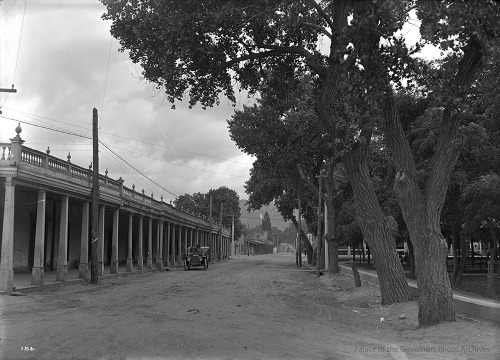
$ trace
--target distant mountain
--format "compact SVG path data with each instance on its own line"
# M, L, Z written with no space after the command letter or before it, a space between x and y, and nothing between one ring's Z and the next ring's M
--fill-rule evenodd
M271 221L271 227L276 227L282 231L290 225L291 221L285 222L282 217L273 204L261 208L260 210L248 212L247 210L246 199L240 199L241 218L241 222L248 228L252 229L261 224L261 219L260 214L262 217L267 210Z

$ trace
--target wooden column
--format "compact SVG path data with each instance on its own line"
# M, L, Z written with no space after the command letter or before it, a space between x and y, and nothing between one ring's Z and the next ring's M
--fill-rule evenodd
M182 265L182 252L184 249L187 250L188 242L188 228L186 227L184 227L185 231L184 232L184 242L185 246L182 245L182 228L181 226L181 230L179 242L180 246L179 247L179 260Z
M105 225L105 205L101 205L99 208L98 229L98 252L97 256L98 270L98 276L102 276L104 273L104 247Z
M116 209L113 213L113 232L112 237L111 256L110 269L110 273L114 274L118 274L118 250L119 228L119 209Z
M37 212L35 240L34 255L32 272L31 285L44 285L44 253L45 231L46 200L46 190L39 190L38 193Z
M147 247L148 245L147 252L147 267L148 269L152 269L153 268L152 255L152 218L148 218L148 240Z
M129 217L128 235L127 248L127 272L132 272L133 270L132 246L133 246L132 242L133 238L133 214L131 213L130 212Z
M79 264L79 278L86 278L90 275L88 259L89 259L89 212L90 202L84 202L82 208L81 231L80 259Z
M172 266L175 267L177 266L177 262L176 245L176 225L174 224L172 224Z
M14 279L13 278L14 274L13 267L13 257L14 225L14 211L15 189L15 185L13 184L11 176L7 176L5 183L5 195L3 211L3 221L0 266L0 291L12 292Z
M63 196L61 201L60 224L60 228L58 250L57 270L56 281L63 281L63 282L67 280L67 260L68 238L68 224L69 202L69 196Z
M141 271L143 270L143 217L141 214L139 217L139 228L138 247L138 252L137 269Z
M170 242L171 228L171 224L169 223L167 223L166 245L166 265L167 267L171 266L172 262L171 261Z
M164 239L163 230L163 222L162 220L158 220L157 231L157 249L156 264L158 269L161 269L163 266L163 243Z

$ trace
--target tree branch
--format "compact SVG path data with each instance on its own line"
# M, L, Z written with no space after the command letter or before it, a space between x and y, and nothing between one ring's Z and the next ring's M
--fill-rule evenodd
M331 40L332 36L332 35L328 30L321 26L313 23L307 22L305 22L301 23L305 26L311 27L315 29L329 37Z
M250 53L236 58L228 61L224 65L225 68L228 68L236 64L247 60L251 60L262 59L268 57L275 56L279 56L285 54L295 54L300 55L305 57L307 63L311 69L321 76L325 75L327 70L324 66L315 61L311 53L305 49L301 47L285 47L278 45L265 45L261 44L255 46L264 49L269 49L269 51L260 52L256 53Z
M313 192L318 193L319 191L318 187L306 176L304 171L301 165L299 164L297 164L298 171L301 178L306 181L307 184ZM325 202L329 201L328 200L327 196L323 193L321 195L323 201Z
M315 0L303 0L303 2L307 5L312 6L318 13L326 22L330 27L333 31L337 31L337 29L331 18Z
M248 60L260 59L271 56L275 56L283 54L283 52L282 51L272 50L273 51L269 51L257 53L251 53L225 62L224 67L228 68L240 62Z
M452 102L451 108L445 108L443 122L435 149L434 155L431 161L431 168L426 183L425 191L427 196L434 199L435 210L440 211L445 199L446 189L454 167L458 158L460 151L457 141L457 134L461 118L461 114L456 103ZM465 47L463 57L460 61L453 83L452 97L464 99L468 92L482 63L483 51L483 47L479 40L474 35Z

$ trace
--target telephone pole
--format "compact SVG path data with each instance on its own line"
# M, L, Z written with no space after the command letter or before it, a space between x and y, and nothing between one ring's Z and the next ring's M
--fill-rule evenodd
M318 177L319 186L318 195L318 216L317 231L316 264L316 277L320 277L321 261L322 236L322 199L321 195L322 193L322 171Z
M0 88L0 93L4 92L9 93L17 93L17 89L14 89L14 84L13 84L11 89L7 88ZM2 114L1 107L0 105L0 114ZM7 97L9 95L8 93Z
M221 256L222 238L222 222L223 206L223 202L221 201L220 209L219 226L219 244L217 245L217 249L218 261L221 261Z
M213 242L212 231L212 195L210 195L209 206L209 239L210 253L213 254L214 254ZM212 264L214 264L214 257L215 256L211 255Z
M232 216L232 232L231 236L232 240L231 245L231 257L233 258L235 255L235 247L234 230L235 230L234 227L235 227L234 222L234 213Z
M93 166L92 189L92 222L91 245L91 284L98 284L98 265L97 260L98 246L98 223L99 201L99 165L98 142L98 116L97 109L93 107L92 139L93 137Z
M301 218L302 214L301 205L301 200L299 196L298 203L298 249L298 267L302 267L302 251L301 232Z

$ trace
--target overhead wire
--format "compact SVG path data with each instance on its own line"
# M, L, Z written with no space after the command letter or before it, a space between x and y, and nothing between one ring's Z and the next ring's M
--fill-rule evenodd
M108 78L109 72L110 59L111 55L112 43L112 39L111 37L110 41L107 66L105 81L103 93L101 108L101 110L99 118L102 119L102 115L104 112L104 104L106 91Z
M120 138L150 145L157 147L166 149L190 154L210 158L217 160L245 165L252 166L252 164L237 161L213 156L190 151L181 149L175 148L169 145L169 147L147 141L132 138L107 132L100 130L99 134L104 134L119 138ZM39 120L34 117L38 117L43 119L81 128L86 130L91 131L91 128L73 124L41 116L25 112L7 107L3 107L6 109L17 112L37 120ZM163 135L163 130L161 129Z
M20 34L18 42L18 47L16 56L16 60L14 69L14 73L12 82L12 86L14 89L15 80L17 72L18 63L22 38L22 35L24 26L24 22L26 10L26 6L27 0L25 0L24 3L23 14L22 18ZM9 91L6 96L2 105L0 108L5 104L8 98L11 93Z
M119 158L129 166L139 173L141 175L150 181L157 186L175 197L177 197L177 195L157 183L149 177L144 174L141 172L139 170L129 163L119 155L108 147L106 144L101 141L98 142L100 143L116 156Z
M159 161L171 164L176 166L183 167L194 170L216 174L221 175L242 178L248 178L248 176L245 176L230 174L223 173L205 169L201 169L185 165L179 164L162 159L156 158L149 155L142 154L118 147L119 146L109 145L111 147L116 148L123 151L131 153L135 155L150 158ZM24 120L16 119L0 115L0 117L9 120L45 129L83 138L92 140L92 137L87 135L79 134L75 132L49 126L42 125L30 122ZM262 180L283 180L292 181L297 180L299 181L303 179L299 177L295 178L288 177L286 178L272 177L268 177ZM113 136L115 135L104 132L100 132L109 135ZM145 142L144 143L150 144L152 143ZM156 146L156 144L151 144ZM133 139L127 138L133 140Z
M19 57L23 31L26 8L27 0L25 0L24 3L23 14L22 18L21 29L18 44L18 51L17 51L15 67L14 71L13 84L15 84L15 80L16 76L18 63Z

